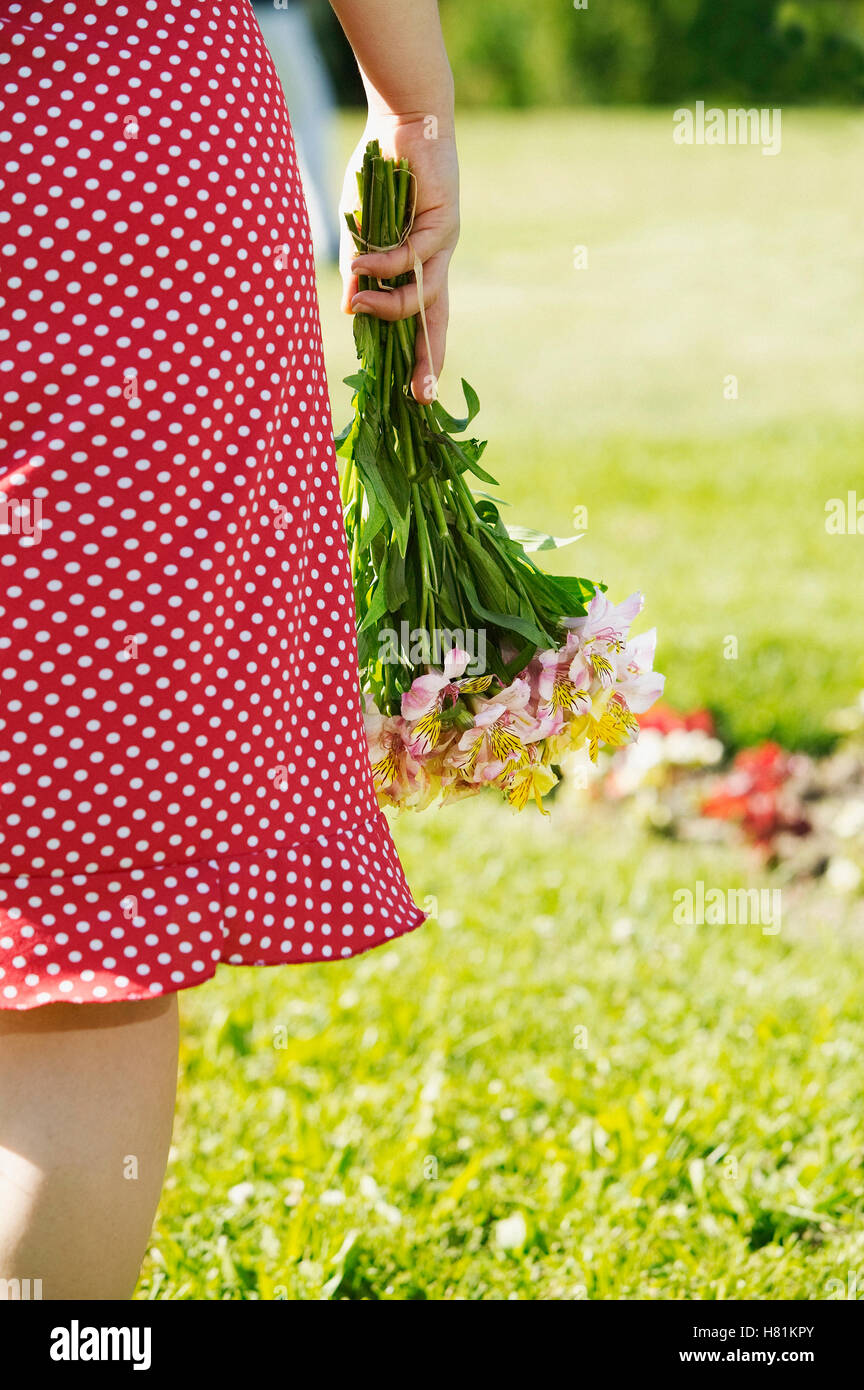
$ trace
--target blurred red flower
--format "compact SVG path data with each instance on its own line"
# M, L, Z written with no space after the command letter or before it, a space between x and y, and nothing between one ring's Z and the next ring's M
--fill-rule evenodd
M742 750L734 758L730 771L716 783L713 792L702 803L702 815L738 823L749 840L764 851L770 852L777 836L782 833L805 835L812 829L800 798L789 784L795 770L796 759L776 743L768 742L758 746Z
M673 732L698 730L712 736L715 732L714 721L709 711L703 709L684 713L677 711L667 704L660 702L643 714L639 715L639 724L642 729L654 729L665 735Z

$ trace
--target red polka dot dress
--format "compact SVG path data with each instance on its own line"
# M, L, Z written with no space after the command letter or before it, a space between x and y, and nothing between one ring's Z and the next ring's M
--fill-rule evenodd
M283 93L248 0L193 4L185 0L29 0L0 7L0 1007L23 1010L56 1001L139 1000L195 985L212 976L218 963L257 965L346 958L419 926L425 917L412 900L373 788L358 693L353 599L339 497L308 224Z

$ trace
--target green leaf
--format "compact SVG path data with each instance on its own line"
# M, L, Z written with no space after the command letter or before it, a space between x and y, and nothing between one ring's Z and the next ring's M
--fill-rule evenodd
M405 556L391 551L389 555L389 562L386 573L386 594L388 608L391 614L396 614L403 604L407 602L409 595L405 580Z
M459 604L458 596L449 564L445 564L443 578L438 597L440 615L449 628L459 628L462 624L462 616Z
M498 538L506 540L508 532L500 518L497 506L493 501L485 500L478 500L476 507L477 514Z
M367 492L368 512L362 523L360 530L359 545L361 550L367 549L386 523L387 519L386 513L378 498L373 494Z
M373 325L372 317L365 313L358 313L354 315L353 326L356 350L361 361L374 358L377 332Z
M476 461L476 457L468 453L464 447L451 438L447 437L445 442L456 454L462 465L460 472L470 471L477 477L493 486L498 486L498 480L481 468Z
M358 662L361 672L377 664L380 647L376 625L365 631L362 626L358 626L357 640L358 644Z
M550 589L554 594L563 617L584 616L587 605L594 596L595 588L605 591L606 586L585 579L568 576L559 576L543 575Z
M509 537L521 545L528 552L561 548L574 542L582 537L583 533L565 538L557 537L525 527L513 525L508 525L505 529Z
M388 613L388 608L386 594L386 565L387 561L385 556L385 568L380 575L368 608L359 627L357 632L364 632L372 626L377 626Z
M354 442L359 426L359 418L356 414L338 435L334 436L334 443L337 454L341 457L351 457Z
M403 462L395 452L389 432L385 427L379 437L378 443L377 460L379 470L392 497L401 514L407 515L410 502L410 487Z
M463 377L461 382L468 414L461 420L449 414L439 401L434 401L431 406L432 414L441 430L459 433L464 432L479 412L480 404L476 393Z
M516 597L506 580L506 576L478 540L467 531L459 532L461 546L466 555L477 582L477 590L484 602L489 604L492 608L503 611L508 608L508 590L515 603Z
M471 577L466 568L459 571L458 579L468 598L471 610L471 616L482 619L506 632L513 632L534 643L538 646L553 646L551 638L532 620L489 609L480 602Z
M413 535L414 543L407 552L405 559L405 580L408 597L404 604L402 616L407 623L409 632L419 628L422 604L422 577L416 543L416 529Z
M377 499L389 520L400 549L404 555L410 525L410 516L408 508L409 495L406 479L399 477L400 469L392 469L381 429L380 415L376 402L370 398L360 423L352 454L366 491ZM387 470L386 475L382 473L382 463ZM393 496L397 487L400 495Z

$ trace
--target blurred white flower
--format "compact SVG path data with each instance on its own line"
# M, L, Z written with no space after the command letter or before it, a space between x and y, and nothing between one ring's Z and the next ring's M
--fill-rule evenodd
M829 887L835 892L842 894L848 894L856 891L862 881L862 872L858 865L848 858L836 856L829 861L826 873L826 879Z
M399 1225L402 1220L402 1213L394 1206L386 1201L383 1197L377 1182L372 1175L364 1174L360 1179L358 1186L361 1195L373 1206L375 1211L391 1225Z
M695 768L714 766L723 759L723 747L719 740L700 730L674 730L665 734L656 729L649 728L641 731L637 741L621 750L607 774L614 793L618 795L631 794L643 785L657 769L670 766Z
M495 1228L495 1241L498 1246L503 1249L517 1250L523 1247L527 1239L527 1228L524 1216L519 1212L512 1216L498 1221Z
M227 1196L232 1205L239 1207L243 1205L254 1196L254 1185L247 1181L235 1185L228 1190Z
M852 838L864 832L864 800L850 800L842 805L834 819L833 828L836 834L841 838Z
M616 944L622 944L632 937L634 930L633 921L628 918L625 917L617 919L612 925L611 932L611 939Z

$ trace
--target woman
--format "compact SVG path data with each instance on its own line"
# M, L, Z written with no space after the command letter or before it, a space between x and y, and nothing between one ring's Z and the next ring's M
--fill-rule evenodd
M282 92L248 0L148 0L142 4L25 0L0 10L4 203L3 357L10 368L3 399L0 532L0 769L0 1280L40 1280L43 1298L115 1299L132 1293L162 1184L172 1124L176 1074L177 992L212 976L218 963L264 964L348 957L421 925L373 791L357 691L353 603L337 485L308 226ZM434 0L333 0L363 73L370 108L365 135L413 164L419 192L411 245L354 259L344 245L345 311L409 318L418 310L416 287L357 293L357 273L391 278L421 260L433 362L419 340L413 394L429 396L445 352L448 265L459 227L452 82Z

